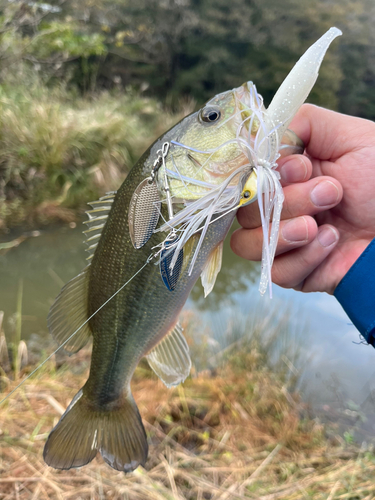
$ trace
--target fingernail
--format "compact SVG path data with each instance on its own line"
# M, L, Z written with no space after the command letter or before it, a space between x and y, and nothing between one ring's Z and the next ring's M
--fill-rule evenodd
M312 191L310 197L313 204L319 207L334 205L338 201L339 197L339 191L335 184L330 181L323 181L318 184Z
M301 182L306 179L307 175L307 166L304 160L300 158L296 159L290 160L285 163L279 168L279 172L282 180L287 183Z
M330 227L323 227L323 228L319 230L317 237L318 240L320 244L324 247L328 247L337 242L339 236L338 235L337 231Z
M298 217L287 222L282 228L282 235L285 240L292 243L296 242L300 242L307 241L308 237L308 229L306 221L304 217Z

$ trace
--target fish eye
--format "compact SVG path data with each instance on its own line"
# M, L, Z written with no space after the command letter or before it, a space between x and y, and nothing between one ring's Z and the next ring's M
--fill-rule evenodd
M206 123L213 123L217 122L220 118L221 116L221 112L219 108L214 106L209 106L211 107L203 108L200 113L199 116L200 121L202 121Z
M243 197L247 199L251 197L251 192L247 190L246 190L243 195Z

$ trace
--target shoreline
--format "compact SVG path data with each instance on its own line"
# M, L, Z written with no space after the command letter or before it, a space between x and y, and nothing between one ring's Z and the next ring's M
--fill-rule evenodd
M0 473L0 498L5 498L17 484L20 500L29 499L43 490L49 498L72 498L80 492L80 499L96 498L99 488L108 499L122 499L126 490L127 498L141 500L172 498L191 500L198 498L216 499L221 498L270 500L282 498L300 500L302 492L315 500L329 494L333 498L352 498L352 494L361 490L362 498L375 492L372 478L375 471L375 456L371 448L359 447L334 437L327 437L325 427L309 417L296 395L286 392L277 376L258 367L251 373L246 374L233 356L215 374L206 372L188 380L178 388L168 389L142 363L133 378L132 389L147 431L150 450L145 469L139 468L133 473L125 474L112 470L99 456L86 466L75 470L57 471L46 466L42 459L42 449L49 432L86 377L89 351L78 354L80 360L56 371L50 362L38 376L32 378L0 408L0 445L2 469ZM253 355L248 353L244 359L254 361Z

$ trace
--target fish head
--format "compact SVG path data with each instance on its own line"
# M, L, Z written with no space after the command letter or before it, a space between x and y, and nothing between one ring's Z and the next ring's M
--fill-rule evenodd
M212 98L198 111L188 116L177 126L175 138L171 141L173 145L167 167L171 171L176 172L185 183L176 178L172 183L171 188L177 198L191 199L199 198L204 193L205 189L222 184L232 173L241 167L248 166L247 178L251 173L254 162L254 156L251 145L255 142L264 111L262 99L256 92L255 87L252 82L247 82L239 87L219 94ZM189 185L189 179L196 180L193 191ZM238 178L234 178L231 184L238 184Z

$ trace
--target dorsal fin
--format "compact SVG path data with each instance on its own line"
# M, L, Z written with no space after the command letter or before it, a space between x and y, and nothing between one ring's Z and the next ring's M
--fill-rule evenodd
M82 325L87 319L88 287L88 283L89 265L81 273L67 283L61 290L50 310L47 319L47 323L51 334L60 345ZM87 342L91 334L91 331L88 324L85 324L69 342L64 346L64 350L71 354L80 350Z
M50 310L47 320L49 330L51 334L60 345L66 341L87 319L88 286L89 265L78 275L66 284L61 290ZM105 224L112 206L116 191L107 193L98 200L88 203L93 209L86 212L90 220L83 222L89 227L85 232L89 255L88 260L92 258L101 235L102 230ZM69 342L64 346L64 350L71 354L80 350L87 342L92 332L86 323Z
M216 281L217 276L221 268L222 264L223 242L221 242L211 253L205 265L201 274L201 281L204 288L204 292L205 298L211 292L213 288Z
M185 380L190 373L191 363L188 346L183 334L183 328L177 323L173 329L168 333L146 357L150 366L156 374L163 382L167 387L176 386Z
M89 220L83 222L88 226L88 229L82 232L86 235L86 239L85 243L89 246L86 250L89 254L86 260L91 261L98 243L113 203L116 191L105 193L107 194L101 198L99 200L88 203L93 209L86 211Z

